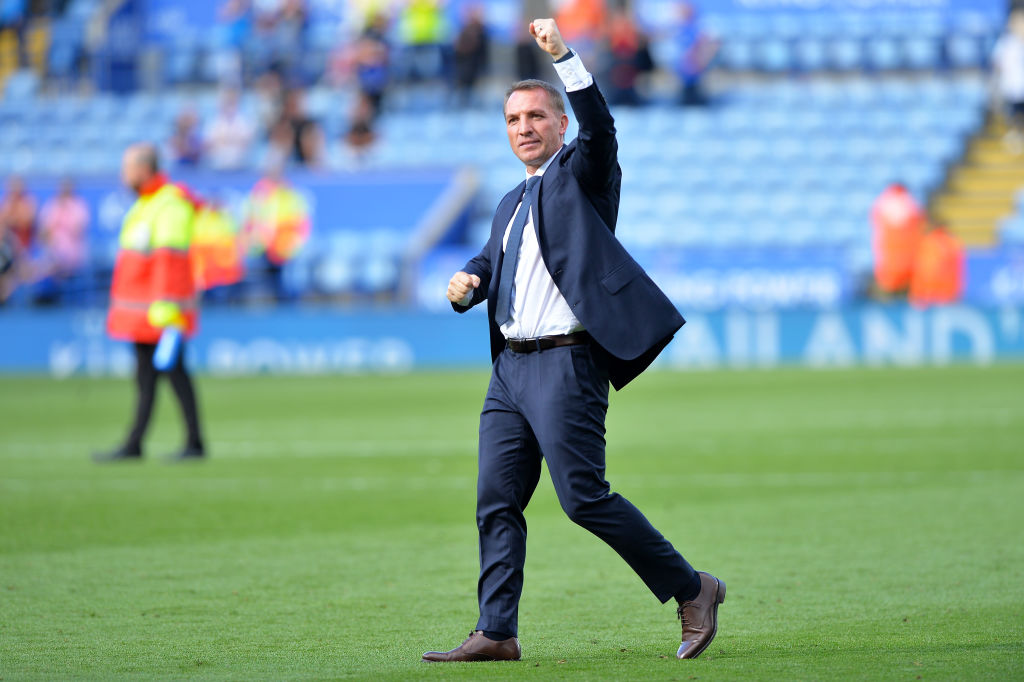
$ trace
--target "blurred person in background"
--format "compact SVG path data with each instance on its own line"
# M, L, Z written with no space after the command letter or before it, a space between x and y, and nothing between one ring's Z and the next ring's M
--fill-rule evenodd
M483 7L479 5L472 5L466 9L464 22L456 36L453 45L454 77L456 100L460 105L469 106L475 104L475 91L478 81L487 71L489 66L490 40L484 20Z
M679 7L680 23L676 36L676 40L680 56L677 66L677 74L681 85L680 102L685 106L702 106L708 103L702 82L704 75L718 51L719 42L703 32L700 25L698 12L695 6L688 2L682 2Z
M255 97L255 108L256 122L259 129L265 132L269 131L280 116L286 92L283 77L278 69L269 69L258 76L253 90Z
M8 180L6 193L0 201L0 271L0 301L6 301L20 284L35 279L30 259L37 242L36 226L37 216L37 201L28 191L24 180L18 176L11 176Z
M398 29L403 48L403 77L410 82L430 81L440 79L444 73L445 65L445 40L448 27L446 17L440 0L408 0L398 15Z
M322 131L318 123L306 114L303 91L294 87L285 93L283 105L277 119L271 127L269 136L272 154L271 165L279 166L283 163L293 162L301 166L316 167L321 166L324 155L324 139Z
M190 247L190 258L192 266L193 277L197 290L206 292L216 288L227 287L237 284L243 279L245 273L242 248L238 223L218 196L203 202L196 210L193 226L193 237Z
M274 40L278 50L276 58L285 64L289 72L297 74L300 64L301 55L305 52L307 32L309 22L308 13L305 0L284 0L276 24L274 31L275 36Z
M916 254L924 229L926 217L918 203L902 183L891 183L876 200L870 213L873 231L872 242L874 261L875 285L880 293L887 296L905 293L910 285Z
M390 78L390 49L387 41L388 19L384 12L374 14L361 34L351 47L351 61L360 94L369 101L374 118L379 114Z
M189 337L195 332L198 313L190 254L196 203L185 189L170 182L160 169L157 149L151 144L137 144L126 150L122 163L122 180L138 197L125 216L119 239L120 248L113 273L107 327L110 337L134 343L136 362L135 378L136 394L134 417L127 436L121 445L111 451L96 453L93 458L99 462L130 461L142 458L144 438L150 421L159 376L167 374L180 405L186 428L186 439L183 448L171 456L178 461L204 458L205 452L194 388L186 366L185 347L180 347L168 372L158 371L153 364L157 345L166 328L173 326Z
M937 224L922 237L916 253L909 293L909 301L920 309L935 305L951 304L960 300L964 284L964 268L965 256L963 247L959 240L942 225Z
M640 74L652 72L654 65L649 50L647 39L640 31L627 11L617 10L610 14L607 32L607 94L609 105L638 105L642 103L636 87Z
M1004 139L1004 145L1011 154L1018 155L1024 150L1024 11L1015 8L1010 14L1004 34L998 39L992 54L992 89L996 102L996 107L1009 129Z
M597 48L607 24L605 4L604 0L556 0L553 4L555 19L565 40L573 45L576 52L584 61L593 62L598 58Z
M304 0L252 0L253 18L258 55L258 59L263 67L273 64L289 77L296 77L299 65L299 61L304 51L308 24L308 12Z
M42 253L36 277L50 282L50 295L55 299L59 297L63 282L79 272L87 259L86 234L90 218L88 207L84 200L76 195L73 182L69 179L64 179L57 194L45 203L40 213L40 238Z
M202 157L203 146L199 130L199 119L194 109L188 108L179 113L174 122L174 129L168 144L168 149L173 165L183 167L197 167Z
M218 79L220 83L230 87L240 87L243 79L243 52L252 30L251 6L248 0L227 0L221 4L218 14L217 37L217 48L214 54Z
M259 258L273 295L277 301L285 301L288 297L283 283L282 272L284 265L296 255L309 238L311 225L308 207L304 198L287 181L280 165L272 165L266 174L258 181L249 194L243 227L243 239L250 253Z
M239 105L239 92L234 89L228 89L222 94L218 111L208 123L204 132L207 161L211 167L217 170L237 170L245 167L256 132L254 125L241 109Z
M19 254L28 254L34 245L36 237L37 201L28 191L24 180L19 176L11 176L8 180L6 193L0 201L0 225L13 236L15 245Z
M527 29L517 32L516 38L515 51L516 76L518 80L542 79L544 74L542 64L537 52L534 40ZM530 18L524 18L521 24L528 27L530 23Z
M17 252L16 239L7 225L0 221L0 305L6 302L16 285L16 277L15 270L17 263Z
M375 108L371 99L362 94L358 99L350 120L349 127L344 137L345 146L355 166L360 166L377 139L375 128Z

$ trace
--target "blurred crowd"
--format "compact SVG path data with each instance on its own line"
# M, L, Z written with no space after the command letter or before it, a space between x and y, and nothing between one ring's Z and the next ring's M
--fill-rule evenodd
M485 2L450 3L446 0L352 0L341 4L344 21L333 24L318 18L309 0L221 0L208 38L175 36L169 44L147 44L144 1L96 2L89 0L3 0L0 4L0 36L13 31L23 49L25 27L37 18L53 25L51 63L43 68L51 82L74 89L98 87L124 93L144 87L219 88L224 91L220 109L208 121L188 105L179 114L166 152L180 165L226 169L285 161L303 166L322 165L325 145L338 142L357 162L379 135L377 119L396 89L430 91L435 100L469 108L494 101L481 95L491 81L500 86L519 78L554 78L550 66L541 60L528 34L526 14L534 5L524 1L516 35L495 37ZM566 38L599 78L611 104L643 105L644 83L657 69L677 76L681 101L699 105L706 100L699 82L717 50L717 42L701 31L696 10L687 2L678 3L678 20L671 28L676 63L656 65L648 39L625 0L565 0L550 4ZM326 139L323 124L306 111L303 93L315 86L355 93L341 131L332 131L335 140ZM77 4L95 5L81 44L57 31ZM256 112L238 106L240 92L256 94L259 104ZM269 143L268 158L253 159L253 143ZM65 71L55 62L70 63Z
M336 29L324 59L311 70L307 56L316 52L317 38L309 0L220 0L217 10L216 38L204 60L211 68L182 70L171 85L187 95L166 138L161 142L161 155L171 170L260 171L266 179L253 190L253 197L269 192L267 183L285 185L288 169L325 167L329 147L341 146L351 167L357 167L379 137L379 117L392 106L395 93L425 93L432 102L463 108L500 106L500 93L512 79L555 77L527 31L529 2L511 43L508 34L497 40L487 20L486 3L464 3L453 13L445 0L374 0L345 2L346 23ZM58 302L92 256L89 241L90 212L68 179L58 194L40 206L19 177L10 177L0 211L0 302L20 284L30 284L34 303ZM647 36L639 27L625 1L569 0L553 4L562 33L599 79L611 104L644 105L643 82L657 69ZM97 81L95 65L109 54L120 26L137 27L139 0L119 2L93 2L93 24L107 28L86 42L76 60L72 89L137 89L146 83L143 50L125 51L107 65L110 73ZM691 105L705 102L698 80L714 55L715 43L700 32L695 10L681 1L679 40L681 58L677 64L660 65L677 73L681 101ZM0 32L15 31L22 46L26 27L44 16L55 25L85 0L0 0ZM351 94L340 132L310 112L307 101L312 87ZM216 108L205 110L186 93L210 91L218 89ZM280 292L280 260L265 265L274 290ZM251 217L238 217L233 222L249 223ZM209 223L231 224L225 217ZM235 233L253 232L246 226Z
M268 146L266 157L257 162L264 166L283 164L307 167L323 166L326 145L338 142L355 164L373 145L379 134L377 122L394 89L431 91L452 106L473 107L492 102L481 95L491 77L500 78L499 86L518 78L552 78L528 34L525 19L513 51L500 53L515 58L498 63L482 3L464 7L459 24L452 26L442 0L410 0L398 3L370 3L361 13L354 36L335 45L316 83L333 88L346 88L357 93L338 140L328 140L321 123L306 110L305 93L311 81L297 56L303 54L307 37L306 7L303 0L251 3L246 0L226 0L219 13L229 39L218 59L218 77L223 93L218 111L205 121L190 107L180 113L167 149L169 158L181 166L231 170L253 165L253 144L264 140ZM624 4L597 0L568 0L555 14L566 38L598 75L612 105L644 105L643 81L657 70L648 39ZM707 102L700 80L714 56L718 43L700 30L695 9L681 1L677 36L680 58L670 66L678 78L681 103L701 105ZM239 93L244 89L257 95L257 112L247 113L239 107ZM257 53L244 49L255 41L263 46Z
M195 205L190 252L194 279L199 290L221 289L210 298L223 301L239 299L238 285L245 279L279 302L288 298L282 283L282 267L298 253L309 237L311 228L310 213L304 197L277 169L268 171L253 185L241 206L227 206L218 195L200 196L186 187L191 202ZM45 305L74 302L76 296L87 297L94 293L94 283L89 281L90 235L90 210L70 179L61 180L58 192L41 204L19 176L11 176L0 200L0 305L21 285L26 288L30 304Z
M172 85L187 96L217 88L217 104L211 111L186 102L161 146L171 170L198 169L222 172L257 169L266 175L264 184L253 189L253 197L274 195L274 188L285 187L288 169L328 167L329 150L340 146L356 169L382 135L381 115L406 103L410 92L428 93L441 107L500 108L500 93L512 79L554 77L551 68L528 35L525 14L534 3L522 3L524 16L515 35L496 35L484 3L466 3L454 14L445 0L354 0L344 3L346 19L325 41L317 29L312 0L218 0L214 41L203 59L209 68L188 67L175 72ZM613 106L645 106L655 80L674 85L674 100L688 107L710 103L703 81L720 48L719 40L705 30L695 4L679 1L671 25L657 28L658 49L625 0L565 0L549 3L567 43L579 52ZM69 181L41 206L17 177L9 179L0 207L0 302L20 283L33 282L39 303L59 298L61 283L75 276L89 257L89 212ZM910 196L894 188L883 197L874 218L876 242L876 291L884 296L911 291L914 263L920 258L951 271L959 256L933 256L951 243L940 243L942 228L929 230ZM1024 147L1024 18L1016 14L993 54L994 90L1011 126L1006 145L1019 153ZM0 33L16 33L20 47L32 16L60 17L79 0L0 0ZM309 103L312 89L351 93L341 127L326 125ZM265 269L272 281L280 281L280 263L268 258ZM236 233L247 230L211 213L211 221ZM131 68L142 74L146 66L140 52L131 54ZM133 4L94 2L103 12ZM149 82L140 75L126 81L132 89ZM89 81L91 72L83 67L76 76ZM321 49L323 59L310 60ZM84 55L82 63L99 57Z
M86 233L89 221L89 212L83 200L75 195L74 186L70 181L64 181L57 194L40 207L37 201L27 190L23 180L17 176L9 178L5 194L0 201L0 302L5 301L17 285L23 283L44 283L37 292L38 302L43 303L52 300L62 283L79 272L87 258Z

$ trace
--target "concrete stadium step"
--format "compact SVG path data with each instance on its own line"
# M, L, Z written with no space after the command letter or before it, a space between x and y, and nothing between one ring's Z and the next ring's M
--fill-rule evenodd
M973 143L969 149L966 158L968 162L980 165L1011 165L1019 162L1020 157L1012 154L1006 147L1002 140L995 141L989 140L983 140L984 144Z
M993 216L1000 217L1013 210L1014 203L1012 194L1007 192L985 193L974 192L943 195L937 198L932 205L932 211L967 217L968 215L982 217Z
M973 165L957 167L950 175L948 185L950 190L960 193L1008 193L1015 194L1019 189L1024 188L1024 165L973 166Z
M967 248L989 248L994 246L998 243L997 234L991 220L962 220L954 220L942 221L949 231L957 236Z
M936 221L944 224L969 247L990 247L998 242L998 222L1015 211L1015 196L1024 186L1024 155L1016 155L1004 140L1006 126L999 117L990 115L984 126L969 142L963 160L948 173L945 185L931 200L929 210Z

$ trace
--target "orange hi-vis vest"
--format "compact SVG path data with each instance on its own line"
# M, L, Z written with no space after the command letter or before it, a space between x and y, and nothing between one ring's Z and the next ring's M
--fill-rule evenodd
M890 293L905 290L910 285L915 257L925 222L924 214L910 193L900 186L891 186L882 193L873 206L871 217L873 225L873 247L875 262L875 279L880 290Z
M265 178L257 182L250 193L247 219L245 229L255 247L265 253L269 261L277 265L282 265L294 257L309 238L311 226L308 207L301 194L285 183Z
M918 250L913 277L909 292L909 299L915 306L924 308L932 305L953 303L959 300L963 289L964 267L964 250L957 238L944 230L936 229L923 236Z
M180 313L176 322L187 335L195 332L197 318L197 303L189 252L193 229L194 205L185 190L168 182L164 176L158 175L142 189L139 197L125 216L119 240L119 251L112 280L110 308L107 321L108 332L112 337L143 343L157 343L163 329L151 323L150 310L155 306L172 307Z
M204 290L237 283L244 277L244 265L237 224L225 210L209 205L204 205L197 210L194 221L194 233L190 251L194 280L197 288Z

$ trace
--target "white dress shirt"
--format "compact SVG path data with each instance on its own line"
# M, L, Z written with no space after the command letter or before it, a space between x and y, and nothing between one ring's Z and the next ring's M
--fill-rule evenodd
M506 338L519 339L566 334L583 329L551 277L542 256L534 221L535 212L531 209L523 232L515 275L515 282L511 298L511 319L499 328ZM536 171L535 176L542 176L548 167L561 153L561 148ZM521 203L506 228L503 239L503 247L507 246L511 225L522 206ZM557 229L557 223L548 220L546 229ZM515 256L506 252L506 258Z
M515 281L511 301L511 319L499 329L505 338L522 339L554 335L561 335L584 330L583 326L575 316L551 277L541 254L534 218L532 207L524 228L515 275ZM574 52L569 58L553 65L568 92L584 89L593 83L593 78ZM533 174L540 177L561 152L563 146ZM507 244L511 226L521 206L521 202L506 227L503 239L503 249ZM558 229L557 222L549 217L546 223L546 230ZM472 297L471 292L461 304L467 305Z

